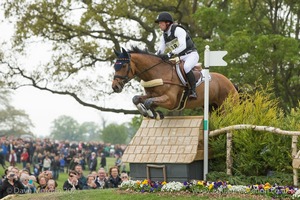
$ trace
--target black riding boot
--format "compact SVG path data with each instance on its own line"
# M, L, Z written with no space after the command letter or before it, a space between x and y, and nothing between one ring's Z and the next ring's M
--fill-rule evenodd
M190 71L186 74L188 81L191 90L189 96L190 99L197 99L197 94L195 90L196 88L196 81L193 73L192 70Z

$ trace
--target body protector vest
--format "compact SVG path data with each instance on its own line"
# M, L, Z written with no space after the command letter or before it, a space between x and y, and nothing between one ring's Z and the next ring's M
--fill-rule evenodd
M195 45L190 36L189 32L181 25L177 24L173 24L171 28L171 33L169 37L167 34L164 34L164 39L166 43L166 52L172 51L173 50L179 46L179 44L178 40L175 36L175 30L178 26L179 27L183 28L186 32L186 49L179 53L179 56L181 56L196 49Z

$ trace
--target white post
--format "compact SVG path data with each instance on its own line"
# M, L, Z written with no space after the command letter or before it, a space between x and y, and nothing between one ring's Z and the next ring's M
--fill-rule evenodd
M205 82L204 89L204 128L203 126L204 132L204 163L203 170L204 174L203 175L203 179L206 180L206 176L208 172L208 133L209 123L208 119L209 107L209 68L210 62L209 64L210 58L210 53L209 46L207 45L205 46L204 59L204 67L205 67L203 71L204 73Z

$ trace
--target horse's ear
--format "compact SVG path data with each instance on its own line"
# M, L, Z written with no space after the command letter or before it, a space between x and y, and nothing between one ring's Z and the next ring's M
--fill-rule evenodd
M129 58L129 55L127 51L122 47L122 51L123 55L124 55Z
M122 52L118 52L115 48L114 51L114 52L118 58L119 56L121 53Z
M122 53L127 53L127 52L122 46Z

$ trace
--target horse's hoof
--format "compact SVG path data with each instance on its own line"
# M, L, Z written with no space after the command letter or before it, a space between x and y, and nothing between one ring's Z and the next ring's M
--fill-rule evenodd
M136 107L137 107L139 112L145 117L149 116L148 115L147 110L143 104L141 103L137 104Z
M164 119L164 116L162 112L158 110L157 112L156 110L157 115L156 113L156 118L157 120L161 120Z

